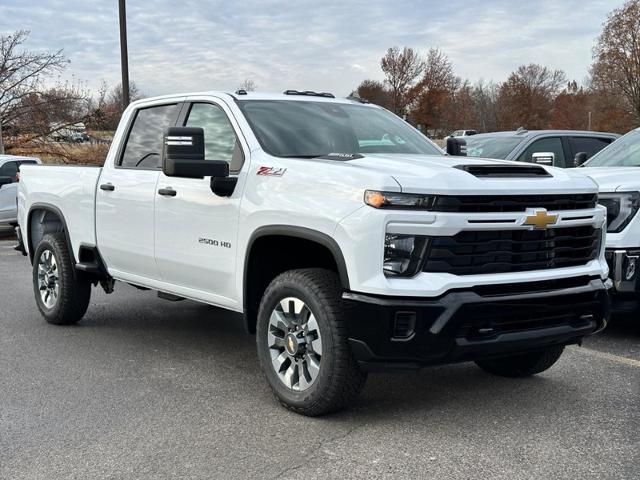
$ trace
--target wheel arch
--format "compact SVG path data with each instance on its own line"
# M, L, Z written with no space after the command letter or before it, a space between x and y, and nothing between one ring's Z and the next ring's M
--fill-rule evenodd
M54 205L43 203L35 203L30 208L27 217L27 224L26 240L28 247L30 260L33 265L35 249L42 238L48 233L63 233L65 238L72 262L75 266L76 260L69 234L65 218L61 210ZM42 215L39 220L36 215ZM36 225L42 225L37 230Z
M261 227L254 231L248 242L244 261L243 282L243 304L245 315L245 329L250 333L255 333L257 310L261 297L271 280L284 271L299 268L319 267L334 270L338 274L343 289L348 290L350 284L345 260L341 249L336 241L328 235L318 231L304 227L285 225L274 225ZM273 249L279 247L286 248L287 260L277 262L285 257L279 252L272 256ZM264 256L265 260L260 262L260 256Z

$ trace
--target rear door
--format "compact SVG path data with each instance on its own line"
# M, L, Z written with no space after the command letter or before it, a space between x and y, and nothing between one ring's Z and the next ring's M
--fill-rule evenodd
M163 135L168 128L175 125L182 103L174 101L143 106L132 115L123 144L113 163L105 166L100 177L96 197L96 237L100 252L108 267L111 274L119 278L125 277L135 283L136 277L158 280L159 276L154 257L154 205L156 198L156 188L161 166L160 162L163 145Z
M571 158L573 159L577 153L583 152L587 154L587 159L588 159L610 144L615 139L603 137L577 136L567 137L568 144L571 151Z

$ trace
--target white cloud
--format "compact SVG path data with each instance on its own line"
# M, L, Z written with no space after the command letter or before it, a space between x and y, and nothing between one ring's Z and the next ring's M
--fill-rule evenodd
M379 62L387 47L409 45L425 53L429 47L440 47L450 56L457 74L470 79L503 79L520 64L534 62L565 70L570 78L583 79L591 59L591 49L607 13L623 2L616 1L543 0L523 3L503 0L429 1L300 1L295 3L272 0L219 1L127 0L131 78L149 95L190 90L233 89L246 78L254 79L260 90L315 89L346 95L364 78L382 79ZM29 48L56 50L62 48L71 62L66 75L85 80L94 90L103 79L112 84L118 83L120 76L117 2L97 0L3 0L0 10L0 31L5 34L18 29L32 30Z

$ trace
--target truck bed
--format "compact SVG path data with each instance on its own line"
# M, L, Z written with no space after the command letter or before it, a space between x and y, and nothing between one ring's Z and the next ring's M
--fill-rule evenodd
M62 213L62 217L66 220L69 236L72 241L73 254L77 258L80 242L90 245L95 245L96 240L95 231L95 203L96 187L102 168L87 166L72 166L24 165L21 169L21 176L18 194L18 216L21 225L27 226L27 216L33 206L43 206Z

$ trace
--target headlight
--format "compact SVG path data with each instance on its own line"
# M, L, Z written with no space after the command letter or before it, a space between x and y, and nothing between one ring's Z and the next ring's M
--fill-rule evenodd
M384 259L383 269L386 276L399 277L409 277L417 274L421 266L427 244L427 237L408 235L386 234L385 238Z
M435 203L436 197L432 195L428 195L388 192L384 192L369 190L365 190L364 200L366 204L376 208L403 209L410 209L431 210Z
M622 193L604 193L599 196L599 203L607 208L607 232L612 233L620 233L630 223L640 207L640 192L624 192Z

